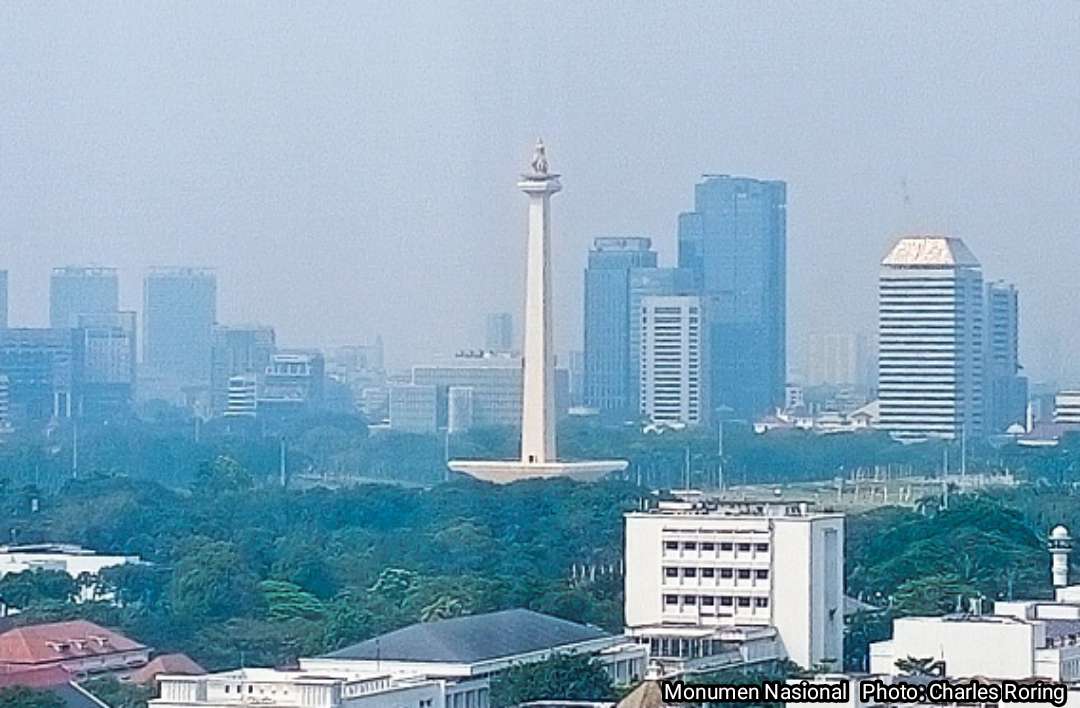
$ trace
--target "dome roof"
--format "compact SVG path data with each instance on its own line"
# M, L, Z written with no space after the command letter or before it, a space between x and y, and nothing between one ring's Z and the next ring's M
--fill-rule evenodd
M1069 535L1068 529L1062 525L1058 525L1053 528L1050 534L1051 539L1059 540L1068 539Z

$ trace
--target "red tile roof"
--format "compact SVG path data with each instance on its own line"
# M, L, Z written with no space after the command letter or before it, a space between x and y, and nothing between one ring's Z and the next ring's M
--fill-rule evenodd
M177 653L175 654L167 654L156 657L151 662L132 673L130 678L132 682L142 684L152 682L159 674L182 675L201 675L206 674L206 670L184 654Z
M77 620L73 621L17 627L0 634L0 664L27 666L41 665L68 660L145 650L146 646L89 621Z
M66 684L72 680L71 674L62 667L55 665L27 668L23 667L0 667L0 688L12 686L21 686L33 688L38 688Z

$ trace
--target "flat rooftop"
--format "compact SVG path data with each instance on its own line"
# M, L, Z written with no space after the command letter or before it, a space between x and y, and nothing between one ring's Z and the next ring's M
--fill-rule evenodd
M692 516L749 518L811 518L842 515L838 512L814 509L814 502L802 500L780 500L776 501L754 500L725 500L687 497L679 499L650 501L647 507L636 511L628 512L627 516Z

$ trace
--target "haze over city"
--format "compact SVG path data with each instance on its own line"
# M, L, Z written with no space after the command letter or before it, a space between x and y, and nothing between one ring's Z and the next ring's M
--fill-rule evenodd
M594 236L650 235L666 264L674 261L676 216L693 207L693 186L703 172L786 180L788 185L789 365L798 365L800 340L810 331L874 331L877 266L893 237L908 231L946 232L964 238L989 277L1013 280L1021 291L1022 360L1032 380L1080 378L1080 324L1077 238L1080 149L1080 5L996 6L864 3L833 10L810 5L588 4L399 3L327 6L193 3L163 6L5 4L0 10L0 227L13 323L40 326L47 320L48 269L59 264L96 262L121 268L121 304L138 309L145 267L165 263L217 267L220 321L273 323L282 343L324 346L384 335L389 363L400 366L480 341L485 311L521 311L524 201L513 185L538 134L548 141L553 168L566 176L553 229L559 349L581 348L582 268Z

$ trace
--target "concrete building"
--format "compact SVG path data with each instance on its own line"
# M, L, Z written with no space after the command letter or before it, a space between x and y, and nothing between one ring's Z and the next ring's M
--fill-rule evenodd
M1054 423L1065 425L1080 425L1080 390L1065 390L1057 393L1054 398Z
M325 361L321 352L309 350L280 350L273 354L259 387L258 400L259 415L282 417L311 413L322 409L324 399L325 379Z
M984 393L985 410L984 415L984 430L989 434L1003 433L1013 424L1025 425L1028 397L1028 380L1020 374L1019 349L1019 300L1017 290L1014 285L998 281L986 284L985 298Z
M880 426L900 439L955 438L980 435L983 431L983 287L980 263L960 239L946 236L908 236L898 239L882 262L879 283L879 376Z
M0 372L8 377L11 416L17 427L22 422L43 422L55 418L70 418L77 413L75 397L83 368L83 341L73 329L8 328L0 331Z
M389 388L389 424L392 431L420 434L433 434L438 431L437 400L437 387L433 385L409 384L391 384Z
M680 214L678 224L679 267L691 271L695 285L709 300L710 398L713 409L730 408L734 415L750 419L769 412L781 404L786 375L786 183L779 181L766 181L722 175L706 175L695 187L695 210Z
M637 310L632 309L630 294L630 273L635 268L656 268L657 255L651 248L651 239L643 237L597 237L589 254L584 280L585 404L602 412L621 416L632 415L636 408L637 369L632 365L633 355L632 333L637 324Z
M475 425L473 394L474 389L466 386L452 386L447 388L447 433L456 434L466 432Z
M654 423L697 425L706 422L709 412L708 399L707 350L703 335L706 322L700 298L696 296L651 296L643 299L640 312L641 332L640 413Z
M155 382L155 389L147 392L152 397L176 400L185 388L209 388L212 365L213 329L216 318L216 275L212 269L184 267L152 268L144 280L143 364L151 371L148 380Z
M8 378L5 374L0 374L0 434L11 432L13 428L11 421L10 410L10 383Z
M248 668L198 677L162 676L160 698L149 701L152 708L222 708L252 704L293 708L489 708L490 681L509 667L542 661L554 654L590 654L607 670L616 686L627 686L644 676L645 654L642 648L594 628L524 610L510 610L412 625L319 657L300 658L298 671Z
M697 673L787 658L805 667L821 664L839 666L843 656L843 610L844 518L841 514L813 511L807 502L737 502L681 500L654 502L648 509L625 514L626 545L625 614L626 634L649 647L650 660L665 674Z
M694 278L693 273L685 269L673 268L635 268L630 271L629 299L631 311L631 318L629 339L630 345L629 365L634 385L631 399L632 411L636 414L640 414L640 384L642 372L642 328L641 315L643 300L648 297L659 296L693 295L697 292L693 286Z
M276 350L276 336L274 327L252 324L230 326L216 325L213 329L211 376L211 404L214 415L222 415L227 408L229 391L232 379L237 376L253 377L257 380L264 375Z
M50 280L50 327L56 329L78 327L79 315L116 313L119 309L118 276L116 268L89 266L69 266L52 269Z
M489 313L485 319L485 342L484 346L487 351L498 352L511 352L516 349L513 328L513 317L511 313L501 312L497 313Z
M558 458L556 435L556 375L553 326L551 309L552 289L550 199L561 190L559 175L550 172L544 144L538 141L529 171L521 176L518 186L528 197L528 223L525 318L522 375L523 379L520 460L506 461L484 460L450 460L450 469L492 482L507 483L524 478L569 477L584 480L596 480L612 472L624 470L628 463L624 461L565 461Z
M83 365L77 398L79 415L96 420L122 419L129 414L135 395L137 343L136 314L133 310L95 313L81 313L76 316L77 327L75 336L80 339L83 352Z
M255 418L258 411L258 379L254 373L237 374L229 378L227 390L225 407L222 416L230 418Z

